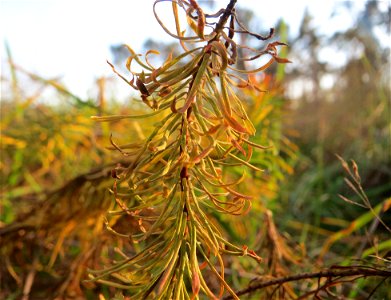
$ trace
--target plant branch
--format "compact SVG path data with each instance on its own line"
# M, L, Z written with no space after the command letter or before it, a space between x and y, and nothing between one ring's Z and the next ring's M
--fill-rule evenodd
M318 272L310 273L305 273L288 276L266 281L257 282L244 289L237 291L235 295L241 296L255 291L263 288L275 285L281 285L288 282L297 281L305 279L341 277L358 276L365 276L363 277L376 276L383 277L386 279L391 277L391 271L384 270L380 269L369 268L363 267L341 267L337 268L332 268ZM230 296L226 296L223 300L234 299Z
M221 17L220 18L216 26L214 31L216 34L216 36L211 40L217 40L219 35L224 28L224 27L227 22L229 17L233 14L234 8L236 4L237 0L230 0L230 1Z

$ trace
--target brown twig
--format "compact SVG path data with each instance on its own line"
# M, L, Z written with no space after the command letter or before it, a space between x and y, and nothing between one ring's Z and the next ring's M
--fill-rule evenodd
M216 40L223 29L229 18L233 13L237 0L230 0L230 1L225 10L223 14L220 18L216 26L214 31L216 34L215 38L212 40Z
M391 277L391 271L379 269L363 267L358 267L352 266L354 267L332 268L318 272L298 274L274 279L266 281L257 282L244 289L237 291L235 295L241 296L255 291L263 288L275 285L281 285L288 282L297 281L305 279L341 277L358 276L364 277L375 276L383 277L386 279ZM232 296L228 296L224 298L224 300L233 299Z
M215 34L216 34L214 38L208 42L208 46L209 45L214 41L219 39L220 34L222 31L229 18L233 13L235 5L237 1L238 0L230 0L230 1L220 18L214 30ZM184 191L183 183L182 180L188 178L188 169L185 165L181 170L180 177L181 175L181 180L180 187L181 185L181 190ZM190 106L186 111L187 118L189 121L192 111L192 106ZM192 79L189 86L189 92L194 82L198 71L193 74ZM181 129L180 128L181 132L182 133L184 129L184 120L182 120ZM199 68L202 62L202 58L198 63L197 67ZM184 150L180 145L180 153L181 155ZM186 139L186 145L187 143L187 139Z

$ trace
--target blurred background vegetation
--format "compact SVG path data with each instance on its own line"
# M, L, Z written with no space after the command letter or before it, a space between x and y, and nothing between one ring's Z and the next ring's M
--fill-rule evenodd
M358 165L363 186L373 207L390 204L391 191L390 28L390 5L384 11L377 1L370 1L358 15L353 28L328 35L320 34L309 13L304 14L298 35L293 37L282 19L276 26L279 40L290 44L284 55L294 62L286 67L279 65L252 79L266 94L244 89L241 95L257 128L256 143L272 145L273 149L254 154L252 163L268 170L264 175L254 175L244 183L244 189L255 197L252 211L246 217L214 216L235 244L247 244L267 260L260 268L243 259L229 262L233 286L237 289L259 274L279 275L301 270L311 270L316 259L319 266L330 266L334 264L350 264L357 259L375 261L391 255L391 240L386 230L367 209L341 200L339 193L359 203L359 197L345 184L343 169L335 153L347 160L353 159ZM113 79L99 78L96 83L97 97L89 99L80 99L54 78L46 78L25 70L13 60L11 51L8 47L7 61L2 61L2 68L10 68L9 77L2 77L1 114L1 159L0 163L1 201L0 232L1 240L1 299L19 299L23 293L33 295L31 299L45 299L49 295L75 299L110 293L106 288L79 283L85 276L86 267L97 268L102 265L100 260L109 257L115 247L122 248L122 242L105 229L104 213L114 205L108 190L112 185L110 170L124 159L109 149L111 132L120 143L130 143L144 137L156 119L152 117L145 123L131 122L95 123L89 119L91 115L135 114L143 112L143 105L136 98L118 99L112 89ZM347 294L353 299L368 296L378 283L368 279L351 285ZM174 45L160 45L151 39L145 42L145 49L158 49L163 55L176 50ZM125 58L120 46L112 45L113 61L120 66ZM343 62L336 63L322 58L324 51L343 54ZM387 281L377 292L378 299L391 297ZM251 11L241 11L251 28L258 21ZM349 2L336 2L335 15L349 8ZM381 216L385 223L391 224L390 212ZM111 226L127 226L118 219ZM282 247L278 254L270 244ZM273 234L274 225L279 229L278 235ZM47 101L48 92L55 101ZM269 213L274 215L274 224ZM325 250L326 255L318 259Z

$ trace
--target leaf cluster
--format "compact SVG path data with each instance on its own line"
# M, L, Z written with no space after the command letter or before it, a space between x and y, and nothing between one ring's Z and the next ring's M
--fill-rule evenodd
M236 1L231 1L226 8L213 15L205 15L196 1L170 1L171 5L176 26L176 33L170 32L155 13L157 19L167 33L178 40L185 51L177 57L168 56L162 66L156 68L149 62L149 56L158 52L153 50L146 53L144 61L128 45L129 55L126 65L132 79L127 79L112 67L114 71L132 87L140 92L142 101L154 111L144 116L122 116L92 117L98 121L114 121L122 119L135 119L159 114L162 120L155 124L153 132L145 140L135 143L119 145L111 138L112 147L133 160L130 165L117 167L114 172L115 181L112 191L119 210L110 212L108 216L129 215L138 219L138 233L116 233L140 247L136 253L122 253L122 260L102 270L91 270L91 280L126 290L135 298L145 298L153 295L158 298L193 299L201 292L212 298L221 298L225 289L236 298L235 294L225 279L223 255L248 256L260 261L260 257L246 246L239 247L230 243L210 216L216 213L239 215L249 211L252 197L239 192L236 188L246 175L237 176L224 171L229 167L245 166L256 172L263 172L260 168L250 162L254 149L267 149L249 140L255 133L255 128L249 118L241 100L237 95L237 89L253 86L249 78L245 80L237 74L251 74L264 70L274 62L285 63L289 61L277 56L277 46L285 44L271 41L261 52L254 49L255 54L246 60L255 60L264 55L272 57L266 64L253 70L237 70L232 66L236 59L236 50L239 45L233 39L235 33L248 34L262 40L271 39L273 30L265 37L251 33L237 19L234 7ZM181 29L178 14L178 9L183 9L190 27L194 34L187 37ZM211 291L206 281L204 268L208 269L221 285L219 291ZM228 33L225 32L225 23L230 19ZM204 33L207 27L215 28L209 33ZM218 22L207 21L217 16ZM142 70L135 72L134 63ZM235 23L240 29L235 31ZM154 6L162 1L156 1Z

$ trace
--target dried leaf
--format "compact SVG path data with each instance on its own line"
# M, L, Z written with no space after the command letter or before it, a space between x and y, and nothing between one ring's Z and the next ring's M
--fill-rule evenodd
M192 271L192 290L193 294L191 299L196 299L199 293L200 289L200 281L199 272L193 266Z
M277 56L273 56L275 60L279 63L292 63L289 59L285 58L282 58Z
M143 96L150 96L150 94L147 88L142 81L138 78L136 80L136 85L140 91Z

